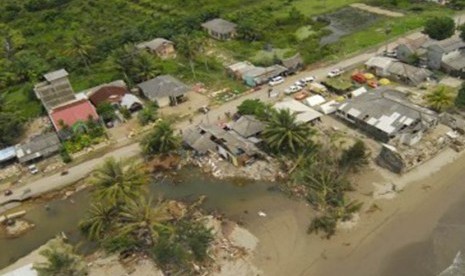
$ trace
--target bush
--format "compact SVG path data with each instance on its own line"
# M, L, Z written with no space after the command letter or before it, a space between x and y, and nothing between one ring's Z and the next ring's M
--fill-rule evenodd
M65 147L62 146L60 150L60 154L64 163L70 163L72 160L72 158Z
M465 108L465 82L459 90L454 102L455 106L462 109Z
M130 111L125 107L121 107L121 109L119 110L121 113L124 119L128 120L132 118L132 115Z
M424 31L430 38L438 40L443 40L450 37L454 34L455 28L455 24L454 20L450 17L446 16L441 16L443 17L435 17L428 20L427 20L425 24Z
M138 112L138 120L141 125L146 125L157 120L157 109L152 105L148 105Z

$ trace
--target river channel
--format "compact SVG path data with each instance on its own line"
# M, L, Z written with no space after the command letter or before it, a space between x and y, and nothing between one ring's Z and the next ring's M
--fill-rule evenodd
M215 210L225 214L229 218L240 221L252 213L256 214L266 202L272 202L278 199L282 200L286 197L281 193L275 191L276 183L272 183L239 179L220 180L211 177L194 168L183 168L174 179L166 178L160 181L155 181L150 184L150 191L153 198L181 199L194 202L200 195L205 195L207 198L203 205L204 209L211 211ZM74 244L84 241L78 229L78 222L84 215L90 203L89 191L84 190L71 196L67 199L56 199L46 203L32 203L27 208L27 213L23 218L37 225L33 230L16 239L10 239L0 238L0 245L1 251L0 258L0 268L5 267L27 254L62 232L66 234ZM87 243L81 248L85 251L91 250L92 246Z

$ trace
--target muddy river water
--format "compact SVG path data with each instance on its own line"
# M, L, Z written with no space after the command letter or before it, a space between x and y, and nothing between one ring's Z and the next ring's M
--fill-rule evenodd
M168 199L182 199L194 201L201 195L205 195L207 198L203 205L204 209L218 211L235 220L241 221L247 212L257 212L260 208L261 200L272 201L276 198L285 199L284 195L273 190L276 184L258 181L254 182L239 179L227 180L214 179L202 173L197 169L187 168L182 170L176 178L176 182L166 178L160 181L155 181L149 185L151 194L155 199L161 196ZM84 215L90 203L90 197L89 192L84 190L71 196L67 199L58 199L45 203L32 203L24 218L36 225L33 230L16 239L0 239L0 268L5 267L21 257L27 254L63 231L73 243L81 243L81 250L88 251L92 249L92 245L88 243L82 243L84 240L78 229L78 222Z

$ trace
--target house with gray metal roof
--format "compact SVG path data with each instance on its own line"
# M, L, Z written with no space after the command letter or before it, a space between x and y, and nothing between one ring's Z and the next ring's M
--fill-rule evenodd
M428 109L412 104L403 93L387 88L380 88L373 91L348 100L339 106L336 113L339 117L358 127L377 139L385 143L389 142L391 139L398 138L403 144L412 145L419 141L422 137L423 133L436 126L438 122L438 117L436 113Z
M57 135L53 132L49 132L47 133L38 135L31 138L27 141L23 143L19 144L15 146L16 151L16 155L20 163L24 163L31 162L35 160L48 157L53 155L59 152L61 145L60 141Z
M174 44L172 41L162 38L155 38L155 39L137 44L136 46L139 50L143 50L144 49L148 51L153 54L154 54L163 59L168 58L175 57L176 52L175 51Z
M35 85L34 90L36 97L41 100L42 103L48 112L55 107L67 102L71 101L75 99L75 95L71 85L68 79L68 74L65 69L61 69L56 71L45 74L43 77L45 81Z
M11 146L0 150L0 165L3 163L7 163L7 162L12 160L16 158L16 151L14 146Z
M376 56L369 59L365 64L368 70L369 70L378 76L391 78L404 83L411 85L418 85L427 80L432 74L432 72L426 69L417 67L406 63L401 62L395 59L387 57Z
M171 105L176 105L186 100L186 95L190 90L188 86L177 79L169 75L162 75L136 85L141 91L144 96L148 99L154 102L158 103L159 107L163 107Z
M200 25L208 32L210 36L216 39L221 40L227 40L233 38L236 34L236 29L237 25L236 24L220 18L216 18L208 21Z
M266 125L262 122L260 121L252 115L243 115L236 121L231 124L231 129L233 130L240 135L245 138L256 136L262 132L265 129Z
M457 64L453 65L448 65L452 67L450 68L445 64L449 63L459 56L461 56L463 51L465 50L465 42L458 36L453 36L453 37L443 40L437 42L432 44L428 48L427 57L428 63L428 67L434 70L438 70L442 69L449 73L450 69L457 66Z
M200 124L183 132L183 141L185 145L193 149L200 154L206 154L210 152L215 152L225 159L229 161L236 166L247 164L249 161L261 156L261 153L254 143L246 139L233 131L228 131L215 125Z

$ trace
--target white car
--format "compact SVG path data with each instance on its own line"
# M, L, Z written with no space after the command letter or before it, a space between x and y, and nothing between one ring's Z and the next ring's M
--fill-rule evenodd
M33 174L33 175L38 173L39 171L36 166L36 165L33 164L33 165L28 166L28 168L31 174Z
M332 69L328 74L327 76L330 78L339 76L343 74L344 72L344 70L340 68L335 68L337 69Z
M284 78L280 76L278 76L273 78L269 81L269 85L271 86L274 86L280 84L284 82Z
M302 90L302 87L297 85L293 85L284 90L284 93L288 95L294 93L298 92L298 91Z
M315 76L310 76L306 77L300 81L303 81L307 83L313 82L317 79L316 78Z
M308 84L306 82L302 80L299 80L295 82L294 85L297 86L304 87Z

